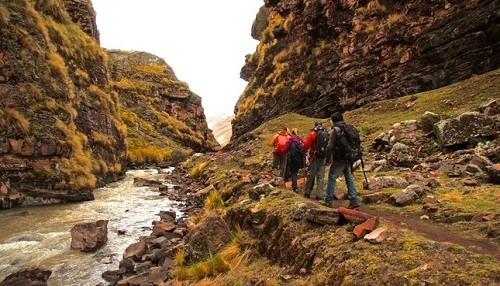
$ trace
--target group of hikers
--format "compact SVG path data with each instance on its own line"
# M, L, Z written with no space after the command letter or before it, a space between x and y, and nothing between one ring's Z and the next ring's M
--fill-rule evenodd
M285 181L291 180L292 190L298 194L298 186L297 182L298 172L307 165L307 178L303 196L309 199L316 180L316 192L315 199L324 202L327 206L331 206L334 199L334 191L337 178L343 174L348 190L349 208L353 209L359 206L352 170L353 163L361 158L361 151L359 133L353 126L344 122L343 113L336 112L331 115L330 119L332 127L328 133L321 122L316 122L311 130L304 139L299 136L299 131L295 127L290 131L286 126L272 137L268 144L274 148L273 155L273 174L283 176ZM330 165L327 184L325 193L323 188L325 168L326 165Z

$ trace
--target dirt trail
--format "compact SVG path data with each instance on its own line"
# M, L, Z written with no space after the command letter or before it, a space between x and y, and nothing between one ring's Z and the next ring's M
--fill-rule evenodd
M459 245L473 252L490 255L500 261L500 248L485 239L478 240L465 237L444 228L437 223L430 220L422 220L418 217L414 217L390 212L371 209L366 205L362 205L358 210L380 218L381 219L400 226L407 229L417 232L430 239L439 242L445 242ZM346 206L344 202L334 201L334 207L336 208L340 206Z

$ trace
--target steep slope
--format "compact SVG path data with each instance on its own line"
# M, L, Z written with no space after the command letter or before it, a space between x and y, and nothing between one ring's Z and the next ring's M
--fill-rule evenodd
M164 60L154 55L142 52L128 52L112 50L109 53L109 65L113 89L119 94L121 105L120 115L128 127L127 137L129 162L133 164L139 164L147 162L160 162L166 160L178 161L192 151L201 152L213 150L219 146L210 129L208 129L200 97L190 91L187 84L178 80L173 71Z
M13 206L88 199L93 197L92 188L106 181L116 179L122 172L126 149L124 138L125 127L118 115L118 97L108 88L106 54L96 42L71 21L62 1L3 1L0 5L0 125L0 208Z
M355 108L371 102L438 88L500 67L500 46L499 1L423 1L419 0L401 1L390 0L356 1L334 0L328 1L306 0L266 0L254 23L252 36L261 41L255 53L247 57L246 63L241 72L241 77L249 82L236 105L232 139L237 138L269 119L288 112L294 112L315 117L327 117L334 110Z

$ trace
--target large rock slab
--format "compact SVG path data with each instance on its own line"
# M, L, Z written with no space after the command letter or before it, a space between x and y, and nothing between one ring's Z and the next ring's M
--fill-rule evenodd
M76 224L71 230L71 249L78 249L84 252L91 252L96 250L104 245L107 241L107 228L108 220L96 220L98 221L85 222Z
M496 132L496 122L497 118L477 112L466 112L454 118L438 122L435 126L435 133L438 142L441 147L449 147L455 145L467 143L473 138L478 137L485 137L494 135Z

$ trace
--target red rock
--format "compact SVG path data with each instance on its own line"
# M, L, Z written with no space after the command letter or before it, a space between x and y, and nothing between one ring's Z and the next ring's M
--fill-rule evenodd
M360 224L373 217L373 216L363 212L357 210L349 209L345 207L339 207L338 210L339 214L340 222L345 221L350 223L359 224Z
M363 237L367 234L373 231L378 227L379 221L379 217L377 216L378 217L373 217L358 225L354 228L353 232L354 238L359 239Z

